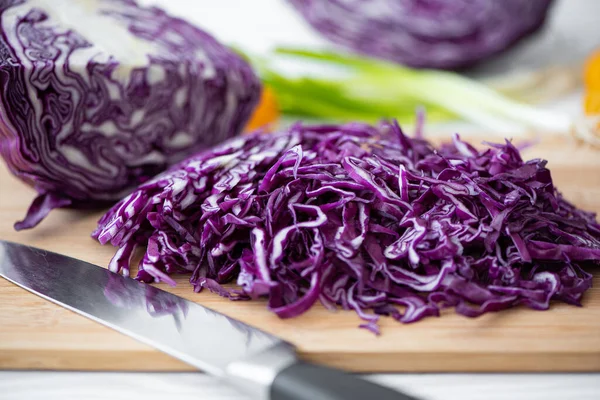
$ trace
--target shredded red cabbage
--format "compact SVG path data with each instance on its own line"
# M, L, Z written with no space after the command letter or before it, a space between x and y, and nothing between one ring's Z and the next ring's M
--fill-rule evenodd
M302 314L318 301L326 307L352 309L366 322L362 326L377 333L379 315L388 315L401 322L413 322L427 316L439 315L441 308L454 307L458 313L471 317L521 304L540 311L548 308L552 299L577 305L592 282L592 275L584 269L600 262L600 227L593 214L577 209L557 192L544 160L523 161L517 148L508 141L479 151L455 135L452 142L437 149L421 137L409 138L394 121L375 127L356 123L339 126L305 126L297 123L287 131L269 135L254 134L241 137L188 159L144 184L112 208L100 221L94 237L119 248L109 268L127 274L135 246L148 246L136 277L143 281L163 281L174 284L170 274L192 272L190 281L197 292L205 288L234 300L268 296L268 308L284 319ZM236 280L239 289L230 290L220 285Z

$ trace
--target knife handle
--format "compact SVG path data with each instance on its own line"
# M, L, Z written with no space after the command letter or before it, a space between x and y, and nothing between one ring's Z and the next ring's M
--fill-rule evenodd
M409 396L350 374L335 369L311 364L299 361L279 372L272 384L270 392L270 400L361 400L366 399L389 400L417 400L416 398Z

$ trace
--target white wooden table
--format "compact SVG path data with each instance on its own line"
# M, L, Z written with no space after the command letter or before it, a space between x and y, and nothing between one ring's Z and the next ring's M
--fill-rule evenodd
M211 377L198 373L95 373L73 372L0 372L0 400L93 400L97 399L130 400L247 400L232 389L225 387ZM600 374L395 374L368 376L373 380L427 400L600 400Z
M66 372L0 371L0 400L88 400L101 399L124 400L245 400L240 395L212 378L200 373L100 373ZM571 399L584 400L600 400L600 373L594 374L410 374L374 375L367 378L421 397L425 400L553 400ZM166 0L138 0L142 3L159 5L174 13L196 22L225 42L240 44L251 50L259 52L266 51L276 43L290 45L313 45L323 43L322 39L305 27L297 16L287 9L283 0L224 0L214 1ZM600 0L559 0L549 26L550 34L534 43L529 43L509 58L494 66L494 70L524 68L580 58L600 43L600 26L597 19L600 14ZM579 109L579 98L575 96L548 107L576 113Z

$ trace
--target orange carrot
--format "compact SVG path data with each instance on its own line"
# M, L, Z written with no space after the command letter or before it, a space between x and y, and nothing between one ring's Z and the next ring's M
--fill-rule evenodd
M586 115L600 115L600 91L588 91L584 94L584 111Z
M585 87L584 102L584 111L586 115L600 115L600 48L589 56L584 67L584 83Z
M279 117L280 113L275 96L271 88L267 86L264 86L262 91L260 100L244 130L245 133L261 128L268 132L274 128Z
M584 81L586 88L596 91L600 90L600 49L598 49L588 58L585 64L584 69Z

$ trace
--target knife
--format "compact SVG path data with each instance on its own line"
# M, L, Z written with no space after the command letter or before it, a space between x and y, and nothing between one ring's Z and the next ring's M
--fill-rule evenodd
M255 400L351 400L355 399L400 400L416 400L409 396L335 369L311 364L298 359L293 345L267 333L205 307L154 287L83 261L37 248L0 240L0 276L37 295L149 345L220 379Z

